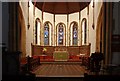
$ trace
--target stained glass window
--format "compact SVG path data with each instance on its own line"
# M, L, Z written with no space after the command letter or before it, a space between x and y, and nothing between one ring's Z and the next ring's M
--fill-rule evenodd
M44 45L49 45L49 24L47 23L45 23L44 30Z
M63 45L64 32L63 26L64 25L60 24L58 30L58 45Z
M78 32L76 31L78 31L77 27L77 23L74 23L73 26L73 45L77 45L78 39L77 41L78 37Z

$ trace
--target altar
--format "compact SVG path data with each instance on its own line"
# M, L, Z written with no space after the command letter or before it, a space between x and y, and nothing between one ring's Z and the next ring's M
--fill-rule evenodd
M68 61L69 57L69 55L67 51L55 51L53 54L53 59L56 61Z

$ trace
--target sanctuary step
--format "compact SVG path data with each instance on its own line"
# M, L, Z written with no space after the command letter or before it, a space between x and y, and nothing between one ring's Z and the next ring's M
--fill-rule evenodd
M36 81L85 81L83 79L85 78L82 77L76 77L78 78L74 77L36 77Z
M53 62L39 62L42 64L82 64L82 62L75 62L63 61L55 61Z

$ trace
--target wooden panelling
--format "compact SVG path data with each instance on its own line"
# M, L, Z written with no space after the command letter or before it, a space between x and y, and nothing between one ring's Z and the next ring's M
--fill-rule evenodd
M80 46L80 52L81 54L85 54L85 56L89 56L90 54L90 45L82 45L84 46Z
M71 55L76 55L80 54L80 48L79 50L80 46L70 46L69 45L68 50L69 55L73 56Z
M32 45L32 55L42 55L42 51L43 47L36 45Z
M74 56L81 54L86 54L88 57L90 54L90 45L76 46L42 46L36 45L32 45L32 55L34 56L39 55L37 56L43 55L43 50L42 52L43 48L46 48L47 50L46 55L49 56L53 56L54 51L66 51L70 54L68 55L76 55Z
M54 47L52 46L44 46L41 48L46 48L47 50L46 54L49 56L52 56L54 51Z
M55 51L67 51L67 47L65 46L58 46L54 47L55 49Z
M45 54L48 54L46 55L52 56L52 55L54 51L54 47L50 46L42 46L36 45L32 45L32 55L43 55L43 48L46 48L47 50Z

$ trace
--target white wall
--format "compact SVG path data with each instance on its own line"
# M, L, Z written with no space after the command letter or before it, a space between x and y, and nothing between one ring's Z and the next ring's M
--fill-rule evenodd
M88 13L87 7L85 8L80 12L81 13L80 26L82 31L81 34L84 34L84 31L83 31L84 27L82 26L82 21L83 19L86 18L87 22L86 23L87 24L87 39L86 40L87 40L86 43L87 45L89 44L89 41L88 40L89 40L89 31L88 31L89 30L89 26L88 26L89 20L88 20L88 14L87 13ZM83 43L84 42L84 38L83 37L81 38L82 39L81 42L82 42L82 44L81 45L85 45ZM82 35L83 36L83 35Z
M33 25L34 27L33 22L33 5L30 1L29 6L30 4L29 11L29 20L30 26L29 30L27 24L28 26L28 3L26 2L21 2L18 4L20 4L23 14L25 22L26 32L26 56L29 56L27 55L31 56L31 43L33 43Z
M59 23L61 22L65 24L67 27L67 15L55 15L55 26Z
M50 21L48 22L52 23L53 26L54 20L54 15L50 13L44 12L43 15L43 23L47 21Z
M71 22L74 21L76 21L79 25L79 12L74 13L70 14L69 15L69 26Z
M80 14L81 12L81 22L83 18L86 18L88 20L87 9L87 7L85 8L82 10L81 10ZM88 22L89 21L87 21L87 22Z
M28 11L28 7L27 2L19 2L19 4L22 10L23 16L25 23L25 25L26 29L25 27L26 33L26 40L27 40L27 27L28 19L27 21L28 14L27 9ZM27 51L27 43L26 45L26 49ZM28 53L26 51L26 55L26 57ZM26 42L27 42L27 41L26 41Z
M95 30L97 26L97 21L101 8L103 2L102 1L104 0L93 0L95 1L94 10L94 14L95 26Z
M33 24L33 44L35 44L35 22L38 17L40 20L40 31L41 31L42 23L43 25L42 20L42 11L40 10L36 7L35 8L35 15L33 17L33 21L34 19ZM42 40L38 39L39 45L41 45L41 41ZM40 32L40 37L42 33ZM33 13L34 15L34 12Z
M91 43L91 52L90 50L91 53L90 54L95 52L96 44L96 33L95 28L94 30L92 26L93 24L93 2L92 0L89 6L89 43ZM96 19L95 15L94 16Z
M34 21L33 17L34 19L33 14L33 10L34 6L33 6L32 2L29 2L30 7L29 8L29 19L30 27L31 28L27 29L27 37L26 35L27 41L26 39L27 43L26 41L27 46L26 44L27 49L26 50L27 54L31 56L31 43L33 43L33 37L34 39L33 33Z
M36 7L35 8L35 19L38 18L39 18L42 23L42 11L40 10Z
M91 53L95 52L96 48L96 33L97 21L100 11L100 10L102 6L102 2L103 4L102 0L99 0L99 3L98 0L94 0L95 2L94 3L94 16L93 13L93 6L92 8L93 4L93 2L94 1L92 0L89 6L89 18L88 16L89 24L88 22L89 28L89 43L91 43ZM92 28L93 20L93 15L94 17L94 29Z

